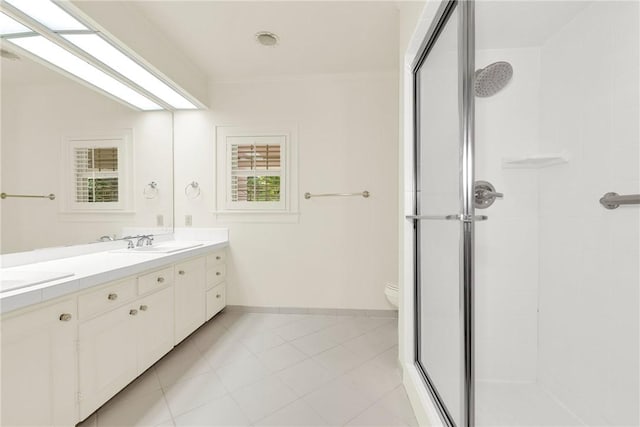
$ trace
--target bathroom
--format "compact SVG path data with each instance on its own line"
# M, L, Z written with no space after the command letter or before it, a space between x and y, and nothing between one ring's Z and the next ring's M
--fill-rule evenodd
M96 1L2 1L2 66L1 239L2 425L435 426L639 426L639 289L640 283L639 2L361 1L354 2Z

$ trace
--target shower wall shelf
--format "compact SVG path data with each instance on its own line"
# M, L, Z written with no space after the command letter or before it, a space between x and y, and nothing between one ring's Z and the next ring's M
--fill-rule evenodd
M519 157L506 157L502 159L502 165L503 169L537 169L567 163L569 162L569 156L567 152L560 152L558 153L549 153L535 154Z

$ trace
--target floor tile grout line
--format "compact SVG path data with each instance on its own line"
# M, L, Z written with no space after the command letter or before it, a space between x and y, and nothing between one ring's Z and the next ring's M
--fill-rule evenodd
M280 338L283 342L262 352L256 352L244 343L241 338L231 338L231 342L238 344L262 363L262 354L272 349L288 344L302 354L303 358L288 366L274 370L270 369L266 376L258 381L270 378L275 380L291 392L294 399L286 404L278 407L265 416L254 422L249 419L248 415L232 394L236 391L252 386L252 383L243 386L234 391L230 391L222 381L218 371L224 366L214 367L206 356L206 351L196 344L194 337L204 332L206 328L201 328L177 345L174 349L179 351L188 347L194 350L198 359L203 361L208 371L165 384L161 381L155 365L150 368L158 384L172 422L176 424L176 418L228 396L241 410L243 415L247 417L252 425L290 405L301 400L308 406L322 419L326 421L318 411L304 400L308 396L331 382L347 378L356 370L379 357L394 347L397 343L384 347L368 357L364 358L355 365L340 373L333 375L319 386L301 395L278 376L283 371L310 360L325 370L330 369L315 358L320 355L342 346L346 352L354 356L358 356L357 352L350 350L345 344L381 329L395 321L390 319L370 329L359 329L359 334L346 339L338 340L336 345L315 354L308 354L298 347L293 341L324 331L356 318L352 316L344 316L344 318L321 327L299 337L289 340L279 334L275 331L286 324L274 326L260 330L253 333L258 336L262 332L269 332ZM168 391L182 382L213 374L220 384L225 393L187 410L175 415L169 403ZM217 323L221 328L221 335L212 344L229 333L235 323L244 316L238 316L234 321L228 320L226 325L222 318ZM401 386L401 384L377 398L362 411L358 413L356 417L373 406ZM292 326L294 322L307 320L303 318L285 323ZM99 414L95 414L96 425L99 425ZM398 418L399 414L394 410L394 417ZM322 315L327 318L332 315ZM355 417L346 422L351 422Z
M349 423L357 418L365 412L370 409L377 404L385 397L389 395L394 391L395 391L397 387L396 387L391 390L385 393L372 403L360 412L342 424L342 427L347 426ZM404 425L400 427L409 427L409 425L402 419L400 420ZM395 418L399 418L395 413L393 414Z

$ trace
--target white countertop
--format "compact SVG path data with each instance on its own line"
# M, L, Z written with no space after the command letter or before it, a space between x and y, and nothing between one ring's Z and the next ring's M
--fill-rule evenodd
M31 286L0 293L0 313L4 313L56 298L95 286L137 274L172 263L203 254L228 246L228 238L221 238L210 241L192 241L200 246L171 253L118 253L111 250L28 264L7 268L0 269L0 275L4 272L29 271L33 272L44 271L73 272L73 276L63 278ZM181 239L179 243L192 243Z

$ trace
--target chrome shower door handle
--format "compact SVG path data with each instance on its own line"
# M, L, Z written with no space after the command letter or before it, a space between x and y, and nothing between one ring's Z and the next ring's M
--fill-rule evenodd
M435 220L458 221L467 222L480 221L484 221L489 218L485 215L477 215L472 217L468 215L458 214L452 214L450 215L406 215L405 218L406 220L415 222L423 220Z

